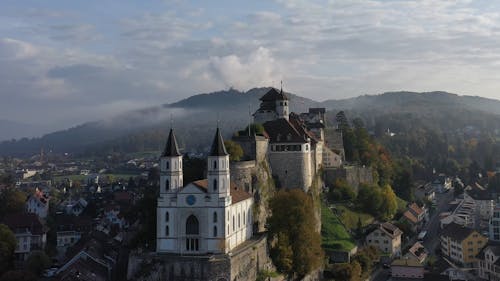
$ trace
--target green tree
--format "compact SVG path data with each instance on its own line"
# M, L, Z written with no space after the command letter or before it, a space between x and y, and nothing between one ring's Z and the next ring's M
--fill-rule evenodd
M244 154L244 152L241 146L237 143L233 141L229 140L225 140L224 143L225 146L229 155L231 161L240 161Z
M32 272L37 275L41 275L44 269L48 268L51 264L50 258L46 255L44 251L33 251L30 255L26 261L26 267Z
M311 197L299 189L294 189L290 190L280 190L270 201L270 210L272 215L268 220L268 230L271 241L275 241L274 246L271 247L271 256L280 271L291 276L295 275L302 276L319 267L323 261L324 254L321 245L321 236L316 230L314 207L313 201ZM290 267L290 256L292 256L292 262Z
M393 217L393 216L397 211L397 198L394 192L391 187L392 186L386 185L382 188L382 194L383 200L381 206L381 210L380 210L384 215L384 217L388 219Z
M26 195L24 192L17 190L13 188L9 188L5 190L0 194L0 218L5 216L7 214L15 213L23 211L25 205L26 199Z
M14 252L16 247L16 239L13 232L4 224L0 224L0 274L4 273L10 268L11 268L14 256Z

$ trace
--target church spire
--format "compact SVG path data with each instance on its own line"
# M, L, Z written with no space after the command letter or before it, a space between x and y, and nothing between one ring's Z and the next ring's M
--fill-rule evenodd
M166 146L164 152L162 156L165 157L181 156L180 152L179 151L176 139L172 129L170 129L170 131Z
M217 129L211 149L209 156L224 156L228 155L228 154L225 147L223 139L220 132L220 130L217 126Z

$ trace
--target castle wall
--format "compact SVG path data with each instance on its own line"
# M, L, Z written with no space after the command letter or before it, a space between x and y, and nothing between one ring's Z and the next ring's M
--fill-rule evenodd
M128 280L151 281L233 281L252 281L256 280L258 272L265 269L272 269L272 264L268 256L267 239L265 235L254 238L237 248L231 253L227 255L184 256L180 255L156 254L149 254L131 253L129 260L127 278Z
M325 181L327 185L332 186L337 178L345 179L347 183L357 190L361 183L373 184L373 176L371 167L348 166L344 166L339 168L324 168Z
M267 157L268 141L265 137L261 136L239 136L231 138L242 147L244 153L243 159L254 160L258 162L264 161Z
M269 161L272 168L272 173L277 176L281 187L288 188L301 188L307 192L312 182L312 160L310 151L301 151L269 151Z

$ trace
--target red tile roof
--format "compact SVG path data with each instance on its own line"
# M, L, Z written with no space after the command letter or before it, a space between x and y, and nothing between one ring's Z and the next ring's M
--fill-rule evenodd
M240 188L237 187L234 183L235 182L231 182L230 194L232 198L232 203L237 203L252 197L252 194L249 193ZM208 192L208 180L206 179L202 179L204 180L199 180L191 183L198 187L205 192Z

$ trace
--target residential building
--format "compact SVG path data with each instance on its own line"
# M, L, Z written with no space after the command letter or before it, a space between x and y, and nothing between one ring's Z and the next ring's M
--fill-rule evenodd
M475 211L476 209L474 200L470 198L458 198L451 202L450 205L449 211L440 214L440 218L441 228L445 227L446 224L455 223L463 226L470 227L475 227Z
M413 232L418 232L421 228L425 222L427 218L427 211L424 207L420 207L415 203L411 203L413 204L408 205L407 210L403 213L402 220L406 221L411 224Z
M451 189L452 185L452 181L450 178L443 174L439 174L438 176L432 183L433 188L439 193L443 193L446 192Z
M423 263L427 257L428 256L428 252L424 246L419 242L416 242L412 247L411 246L406 255L405 253L405 258L415 259L416 260L421 263Z
M494 205L495 207L494 199L491 193L487 190L478 185L474 185L465 189L464 198L469 198L474 201L475 205L475 213L478 218L486 224L487 221L489 220L493 213Z
M405 258L401 259L395 259L391 264L391 278L407 278L424 279L424 265L419 262L418 260L410 258Z
M16 214L9 214L5 216L3 223L7 225L13 232L17 242L15 252L16 260L21 261L25 261L33 250L37 250L44 249L46 242L46 236L47 230L36 214L32 213L18 213Z
M49 198L44 192L37 188L36 188L34 192L28 196L26 203L26 210L28 213L32 213L36 214L41 218L45 219L47 217L49 209Z
M89 233L92 229L92 220L87 217L77 217L71 216L64 215L56 217L57 232L56 233L57 248L58 252L62 253L66 252L67 248L75 244L85 235Z
M494 209L492 216L490 217L489 224L489 239L493 241L500 241L500 205L497 204Z
M441 233L440 238L442 254L447 257L453 262L466 266L470 266L477 261L476 257L483 247L487 244L488 238L471 228L465 227L455 223L451 223L444 227Z
M478 261L478 274L481 279L487 280L500 281L500 243L496 242L489 241L487 245L480 252L477 257Z
M424 184L426 185L422 185L415 190L415 197L421 200L427 200L433 202L435 202L435 191L434 187L430 184Z
M366 240L366 244L378 248L381 252L385 253L390 254L390 256L401 256L401 236L403 232L397 227L389 222L385 222L380 224L372 231L367 235Z

